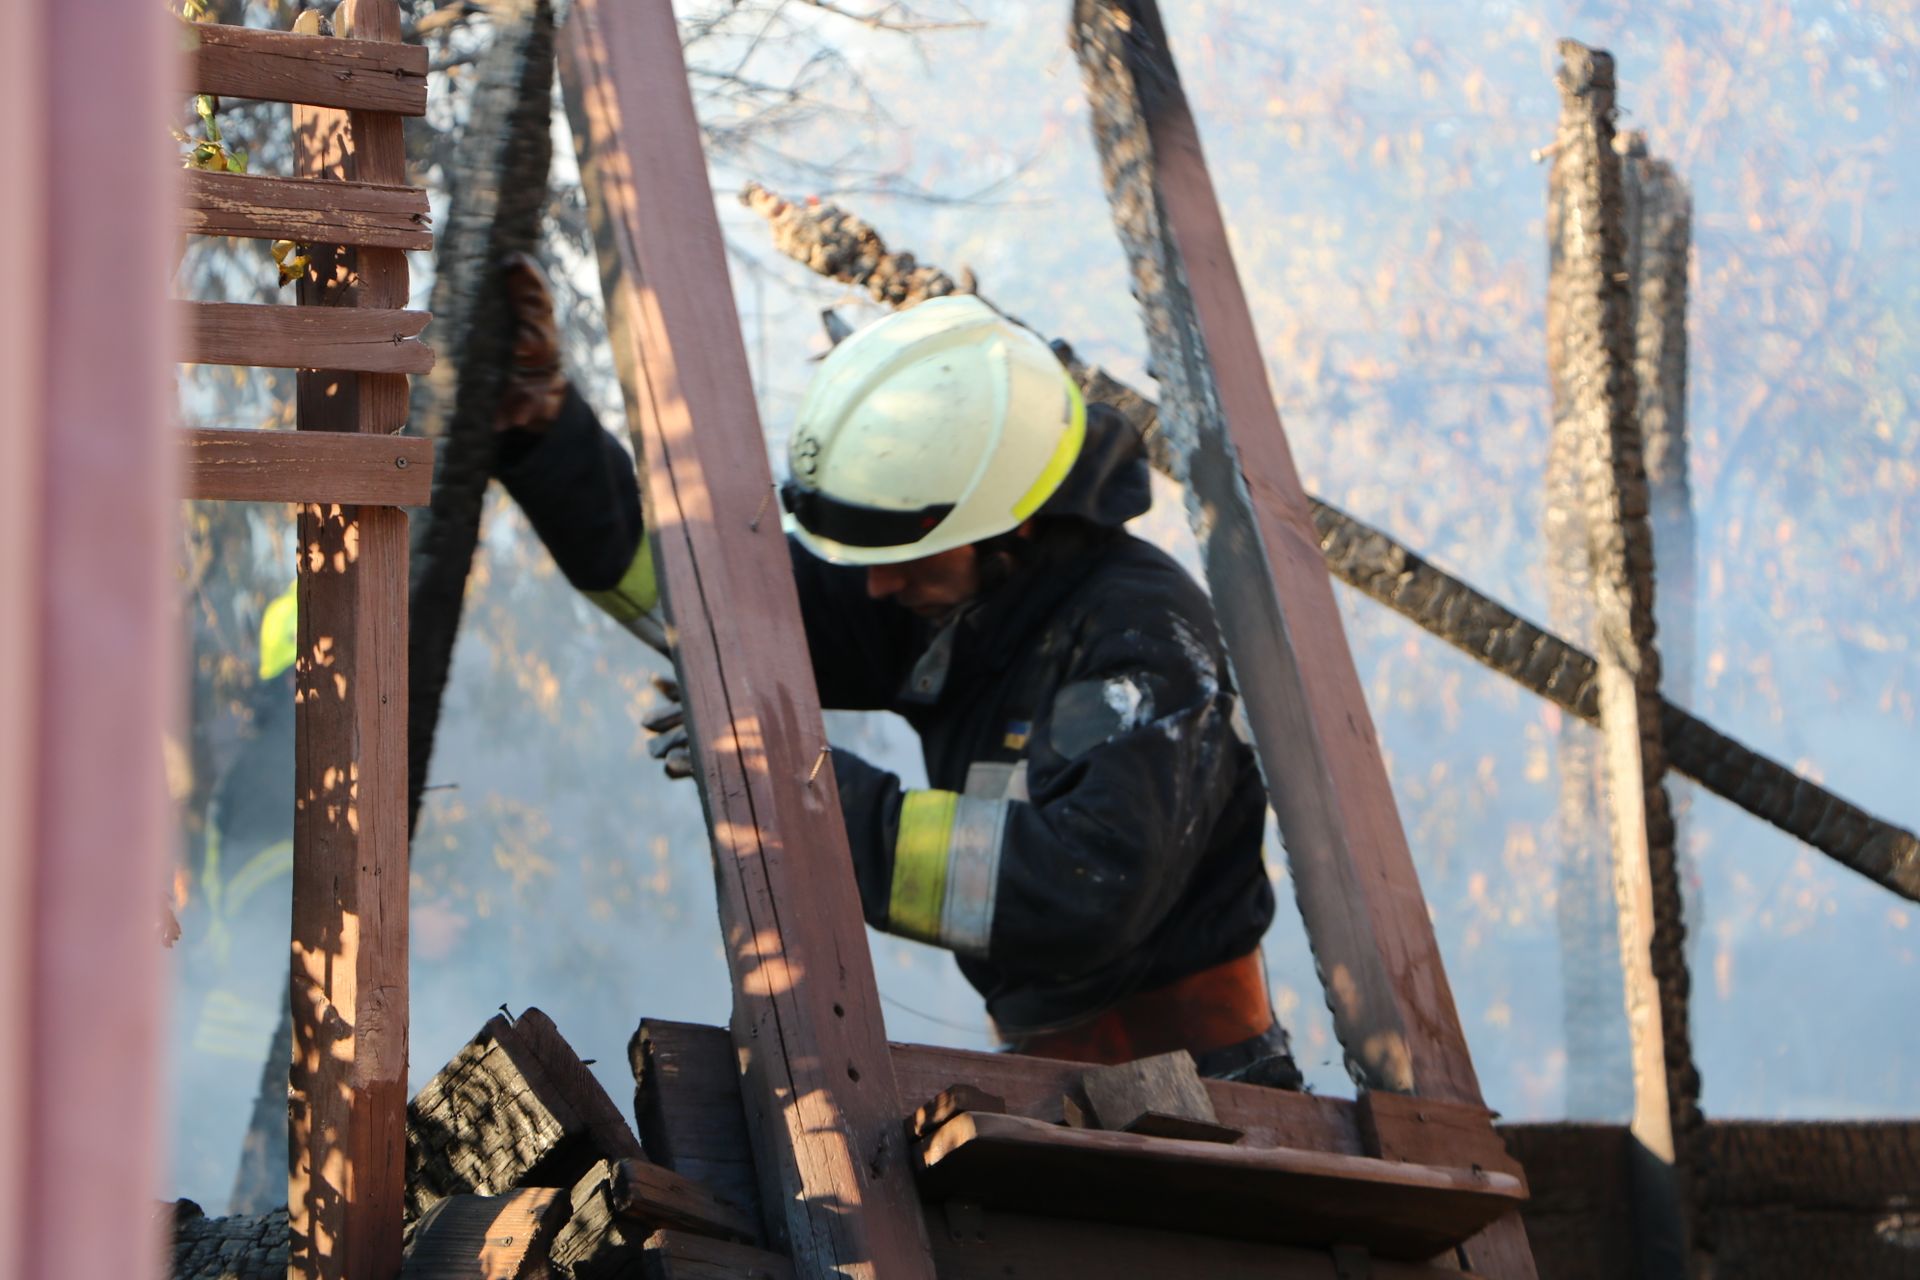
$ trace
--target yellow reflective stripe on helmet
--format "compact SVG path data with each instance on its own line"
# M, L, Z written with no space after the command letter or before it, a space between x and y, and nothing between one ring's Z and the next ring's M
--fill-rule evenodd
M1076 460L1084 441L1087 411L1083 396L1076 383L1062 372L1067 389L1070 409L1068 426L1046 466L1032 486L1012 507L1014 519L1023 521L1033 514L1061 485Z
M283 593L268 603L263 611L260 628L259 679L263 681L272 680L294 665L297 655L297 578Z
M622 624L628 623L653 609L658 603L659 595L656 580L650 532L641 540L633 559L619 583L608 589L584 592L589 600Z
M889 904L888 931L926 942L939 941L947 880L950 843L959 794L945 790L909 790L905 795L899 820Z

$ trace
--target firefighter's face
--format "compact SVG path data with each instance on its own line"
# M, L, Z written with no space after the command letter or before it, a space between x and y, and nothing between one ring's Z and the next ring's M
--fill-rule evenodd
M896 564L869 566L867 573L867 589L870 597L877 600L890 599L924 618L938 619L976 595L980 589L979 561L975 547L968 545L919 559Z

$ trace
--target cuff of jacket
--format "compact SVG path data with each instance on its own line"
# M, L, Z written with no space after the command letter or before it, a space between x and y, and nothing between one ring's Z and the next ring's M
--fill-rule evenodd
M496 457L496 474L524 513L570 583L583 592L631 591L639 585L633 575L652 572L652 561L645 544L637 478L632 459L602 427L581 394L570 386L557 419L541 434L507 432Z

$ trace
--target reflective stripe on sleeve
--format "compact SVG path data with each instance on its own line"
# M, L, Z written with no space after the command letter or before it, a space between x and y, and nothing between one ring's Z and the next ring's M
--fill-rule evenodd
M888 931L969 955L984 955L989 946L1008 802L967 797L948 791L915 790L907 792L901 810L889 904Z
M628 623L653 609L658 604L659 596L655 575L651 534L647 533L641 540L634 557L620 581L612 587L604 590L583 592L589 600L622 624Z

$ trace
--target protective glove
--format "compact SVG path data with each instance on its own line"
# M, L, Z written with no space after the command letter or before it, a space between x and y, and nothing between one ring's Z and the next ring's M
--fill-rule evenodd
M654 759L661 760L667 777L671 779L683 779L691 776L693 771L681 692L677 682L668 677L655 676L651 682L664 701L643 717L642 727L655 736L648 743L648 752Z

